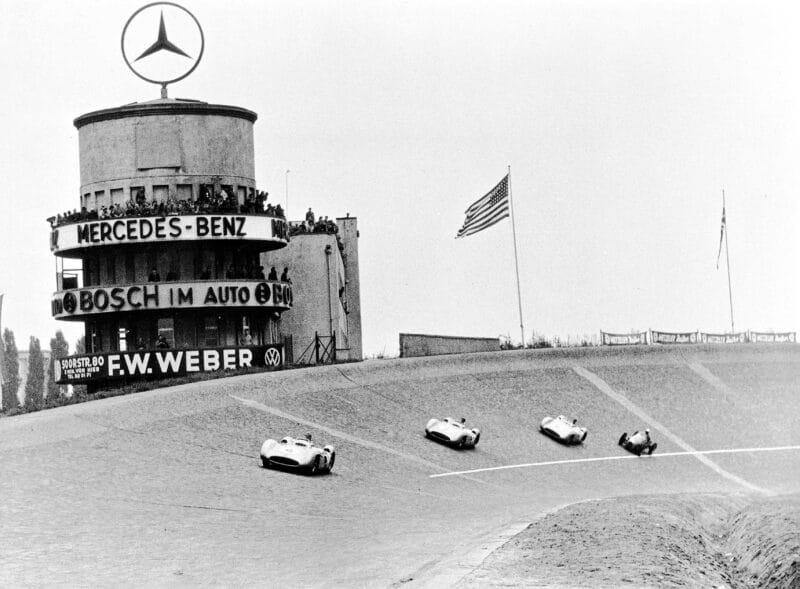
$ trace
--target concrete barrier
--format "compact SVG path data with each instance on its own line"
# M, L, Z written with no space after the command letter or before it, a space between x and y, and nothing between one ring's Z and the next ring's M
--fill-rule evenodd
M400 333L400 358L476 352L495 351L500 350L500 338L465 337Z

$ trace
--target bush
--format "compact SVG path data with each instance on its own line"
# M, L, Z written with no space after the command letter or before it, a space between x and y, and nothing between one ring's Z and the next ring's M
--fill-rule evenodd
M25 390L25 406L27 410L36 410L42 408L44 400L44 360L39 339L31 335L29 347L28 373Z
M4 348L2 374L4 380L2 384L2 398L0 401L2 404L2 411L7 412L16 409L19 405L19 401L17 395L19 387L19 356L13 331L7 328L3 331L3 344Z

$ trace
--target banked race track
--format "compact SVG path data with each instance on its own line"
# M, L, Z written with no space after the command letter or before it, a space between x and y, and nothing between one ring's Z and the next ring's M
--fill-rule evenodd
M366 362L236 377L139 393L0 420L0 586L175 586L388 587L455 586L507 539L547 513L588 500L615 498L637 505L638 497L712 493L735 497L769 497L800 492L800 352L795 345L653 347L523 351ZM313 477L260 468L259 451L264 439L310 433L317 444L335 444L337 456L332 474ZM423 428L430 417L462 417L483 432L476 450L457 451L425 439ZM585 444L563 447L537 431L542 416L560 414L577 417L590 431ZM616 445L620 434L648 427L659 448L653 456L635 457ZM573 585L599 585L586 576Z

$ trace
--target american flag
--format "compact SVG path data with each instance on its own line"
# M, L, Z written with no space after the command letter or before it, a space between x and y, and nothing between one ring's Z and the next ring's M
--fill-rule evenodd
M466 216L463 226L458 232L456 238L467 236L476 233L493 225L509 215L508 182L507 174L495 187L473 204L466 211Z

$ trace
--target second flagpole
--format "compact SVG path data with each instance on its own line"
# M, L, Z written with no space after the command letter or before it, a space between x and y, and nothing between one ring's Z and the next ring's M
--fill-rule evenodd
M522 347L525 348L524 324L523 320L521 298L521 293L519 273L515 223L515 217L511 186L511 168L509 164L508 169L508 192L511 215L512 232L514 249L515 266L518 300L519 315L521 334L521 339Z

